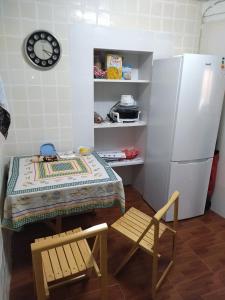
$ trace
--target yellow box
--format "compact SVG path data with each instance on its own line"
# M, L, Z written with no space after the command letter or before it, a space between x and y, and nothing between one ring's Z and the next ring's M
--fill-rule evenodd
M107 57L106 61L107 73L107 79L122 79L122 56L114 54L108 54Z

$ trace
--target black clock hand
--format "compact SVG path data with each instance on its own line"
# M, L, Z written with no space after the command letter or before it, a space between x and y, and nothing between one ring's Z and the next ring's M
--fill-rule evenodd
M42 50L50 56L52 55L52 52L48 51L44 49Z
M44 45L42 43L42 51L44 51Z

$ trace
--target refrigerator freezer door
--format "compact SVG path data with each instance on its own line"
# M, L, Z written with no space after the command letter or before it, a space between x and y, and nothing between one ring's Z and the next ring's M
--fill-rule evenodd
M220 58L208 55L196 55L186 54L183 59L183 69L180 88L178 109L177 112L177 118L174 137L174 142L171 161L192 161L198 159L208 158L213 156L214 152L220 117L224 93L224 75L220 67L221 63Z
M186 163L178 162L171 162L170 180L169 187L169 196L176 190L180 191L179 208L179 212L178 217L180 220L197 216L202 215L204 212L210 174L211 169L212 159L207 159L205 160ZM171 208L168 213L166 217L166 221L172 221L173 211Z

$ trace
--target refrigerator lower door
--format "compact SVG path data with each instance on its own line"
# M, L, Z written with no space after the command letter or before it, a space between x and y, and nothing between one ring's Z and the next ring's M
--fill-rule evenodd
M208 159L189 162L171 162L170 176L169 189L169 196L176 190L180 191L179 208L178 219L180 220L190 218L204 214L205 205L207 194L209 181L212 162L212 158ZM168 211L165 220L170 222L173 218L173 208Z

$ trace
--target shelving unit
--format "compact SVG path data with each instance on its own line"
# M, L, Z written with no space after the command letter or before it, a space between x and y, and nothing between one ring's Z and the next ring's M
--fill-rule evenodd
M94 82L99 83L138 83L136 84L141 83L148 83L151 81L147 80L118 80L102 79L94 79Z
M122 167L127 166L140 165L144 164L144 160L142 158L138 157L137 157L133 159L121 160L122 161L109 162L109 165L112 167Z
M140 151L140 159L142 159L142 164L135 164L135 160L124 162L119 162L113 166L118 174L122 177L124 184L132 184L142 195L144 190L144 185L148 184L148 177L145 176L148 159L147 154L150 150L145 148L147 148L147 133L149 129L150 91L151 87L152 58L154 50L154 58L170 57L173 53L173 36L169 34L146 31L116 28L78 23L71 26L70 44L71 52L75 54L71 56L71 72L73 107L73 149L76 150L80 145L93 147L96 151L105 150L118 150L127 147L137 147ZM146 125L142 126L127 126L127 124L122 125L104 126L95 126L94 121L94 110L105 118L111 107L119 100L122 94L132 95L138 103L141 113L141 120ZM133 69L131 80L119 80L93 79L93 73L94 55L96 51L102 51L110 54L117 53L122 55L124 64L131 64Z
M94 127L95 129L102 128L118 128L123 127L121 128L126 127L134 127L145 126L147 125L146 121L137 121L139 122L121 123L116 123L116 122L114 123L110 122L96 123L95 122Z
M140 111L141 111L140 117L141 117L140 121L128 123L117 123L105 122L98 124L94 124L94 146L96 151L120 150L126 148L136 148L140 151L140 155L136 158L129 160L124 160L108 163L118 172L120 168L118 167L129 167L129 175L132 174L131 166L141 165L140 166L144 164L146 152L146 139L148 120L148 116L150 101L150 91L152 59L152 52L140 51L100 49L98 49L93 50L93 56L100 54L102 58L109 53L115 53L121 55L123 58L123 64L127 64L132 65L132 69L131 80L120 80L98 79L93 79L94 85L94 111L100 114L105 119L111 108L114 105L118 102L123 94L128 95L132 95L136 101Z

